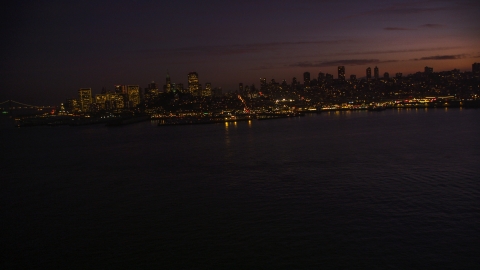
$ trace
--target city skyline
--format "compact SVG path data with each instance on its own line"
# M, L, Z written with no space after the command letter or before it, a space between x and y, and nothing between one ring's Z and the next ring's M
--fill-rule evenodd
M240 83L259 86L259 78L291 81L294 76L300 81L304 72L310 72L313 80L319 72L332 74L337 77L339 66L344 66L346 79L353 74L359 79L365 77L365 68L378 66L380 79L387 71L391 76L396 73L409 74L424 70L425 66L433 67L435 72L456 69L471 71L472 63L479 62L479 20L475 16L480 9L480 4L473 1L396 1L373 2L286 1L279 3L268 1L250 1L234 4L208 0L198 7L193 1L157 4L141 1L134 5L126 1L111 2L107 1L75 4L52 1L40 2L20 1L5 8L3 36L9 37L2 55L1 99L17 99L25 102L58 103L70 96L80 88L87 87L98 93L102 87L112 88L114 84L139 85L143 88L153 80L162 86L168 71L172 82L187 85L187 73L198 72L199 84L211 83L212 87L221 87L226 91L235 91Z

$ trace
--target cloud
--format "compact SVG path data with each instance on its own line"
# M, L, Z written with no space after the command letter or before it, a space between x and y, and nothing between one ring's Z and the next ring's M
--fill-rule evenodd
M418 27L422 28L444 28L447 26L440 24L424 24Z
M416 52L429 51L448 50L461 48L463 47L434 47L432 48L424 48L414 49L394 50L380 50L374 51L354 52L345 52L339 53L336 55L356 55L377 54L385 54L406 53Z
M393 31L404 31L415 30L413 29L408 28L396 27L387 27L385 28L384 29L384 30Z
M385 27L384 30L391 31L404 31L417 30L418 28L422 28L437 29L444 28L447 26L440 24L424 24L422 25L421 25L416 28L395 27Z
M431 56L419 58L411 59L415 61L430 60L453 60L465 58L468 55L462 54L458 54L460 55L443 55Z
M184 48L153 50L144 50L140 51L148 53L157 52L180 54L209 55L219 55L221 56L247 54L254 53L278 51L285 48L298 46L313 45L328 45L345 43L352 42L352 40L325 40L321 41L308 41L286 42L255 43L245 44L221 45L183 47Z
M453 8L448 6L432 7L417 7L418 3L405 3L403 4L396 4L388 7L376 9L348 16L345 18L352 18L365 16L386 15L401 15L401 16L413 14L418 14L435 12L442 11L448 11Z
M321 67L342 66L354 66L363 65L374 64L383 63L398 62L398 60L386 60L382 61L378 59L348 59L344 60L323 61L311 62L307 61L295 63L288 66L295 67Z

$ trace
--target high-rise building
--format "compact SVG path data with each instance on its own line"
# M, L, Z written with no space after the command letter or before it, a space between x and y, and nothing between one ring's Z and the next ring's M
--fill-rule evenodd
M260 90L264 92L268 89L267 88L266 78L260 78Z
M308 72L304 72L303 75L304 83L304 87L308 89L309 87L310 89L310 73Z
M243 83L239 83L239 90L238 88L239 93L243 93L244 89L243 87Z
M395 76L396 78L400 78L404 75L401 73L396 73Z
M215 87L213 90L213 91L212 95L216 97L222 97L223 95L222 88L220 87Z
M166 93L170 93L172 91L172 87L171 80L169 73L167 71L166 80L166 84L164 86L164 92Z
M338 66L338 80L345 81L345 67L343 66Z
M137 85L127 85L127 96L128 106L129 108L133 108L140 104L140 87Z
M158 92L158 87L156 83L153 81L152 82L148 84L148 88L146 89L153 90L157 90Z
M371 78L371 69L369 66L366 70L366 76L367 80L370 80Z
M159 93L158 87L156 83L153 81L152 81L145 90L145 101L150 102L154 100L158 97Z
M116 112L120 112L123 110L125 102L124 95L115 93L108 93L107 96L106 105L106 109L108 110L112 110Z
M374 71L374 78L378 80L379 78L379 70L377 66L375 66Z
M120 94L126 94L126 89L125 85L114 85L115 89L115 93Z
M176 90L182 93L186 92L185 91L185 90L182 83L177 83L176 86Z
M384 79L389 79L389 74L390 73L386 72L384 74Z
M473 63L472 66L472 72L475 77L479 77L480 75L480 63Z
M72 98L70 99L66 99L65 106L67 111L70 112L78 112L80 108L79 101L78 103L79 99Z
M430 74L433 73L433 68L431 67L426 66L424 70L425 75L426 74Z
M79 96L78 101L79 99L79 108L81 112L89 112L90 110L90 108L93 102L92 97L92 93L91 88L80 88L78 91Z
M350 81L355 81L356 79L356 75L352 74L351 76L350 74Z
M320 82L324 80L325 80L325 73L319 72L318 75L318 81Z
M190 72L188 75L188 85L189 93L193 95L198 95L199 86L199 82L198 75L196 72Z
M106 105L107 95L106 93L102 94L96 94L95 97L95 101L96 109L99 110L104 110L106 109Z
M205 82L205 89L203 89L202 94L202 96L207 96L205 97L212 96L212 92L211 83L207 82L206 84Z

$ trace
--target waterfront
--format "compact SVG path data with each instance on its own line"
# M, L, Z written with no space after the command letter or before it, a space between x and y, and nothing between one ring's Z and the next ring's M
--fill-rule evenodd
M403 109L377 112L360 111L330 112L297 118L161 128L155 120L112 129L103 126L12 128L2 128L2 176L1 202L2 268L119 268L124 267L213 268L322 268L416 269L425 268L469 269L479 267L480 217L480 170L478 164L480 156L480 111L460 109Z

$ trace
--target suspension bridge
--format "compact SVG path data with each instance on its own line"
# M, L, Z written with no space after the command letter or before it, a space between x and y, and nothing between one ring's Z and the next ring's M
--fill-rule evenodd
M28 104L12 100L5 100L7 101L0 102L0 112L3 114L8 114L12 115L18 113L31 113L34 111L38 112L55 108L55 106L43 106Z

